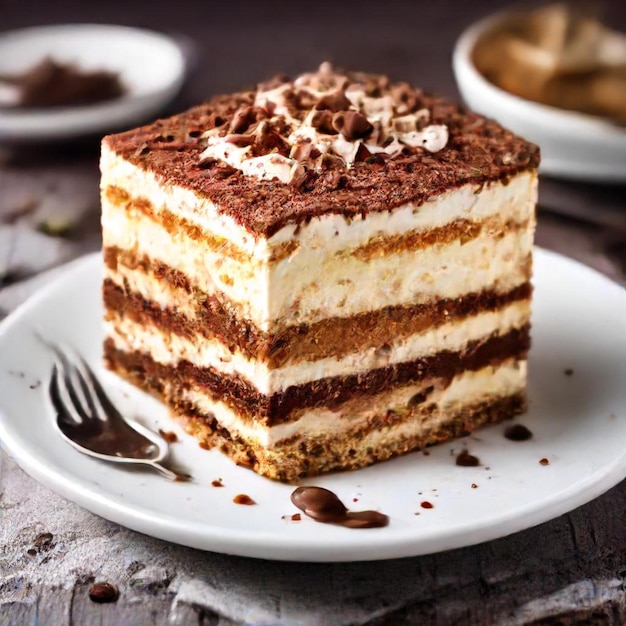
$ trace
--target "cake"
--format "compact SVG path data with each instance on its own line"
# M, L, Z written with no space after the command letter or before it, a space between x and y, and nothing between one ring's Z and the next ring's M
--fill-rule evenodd
M106 363L115 373L161 398L204 448L218 448L236 462L270 478L285 481L336 470L354 469L457 437L525 411L538 148L498 125L453 103L378 75L340 72L325 63L316 71L291 79L282 75L249 91L219 97L183 113L103 140L101 168Z

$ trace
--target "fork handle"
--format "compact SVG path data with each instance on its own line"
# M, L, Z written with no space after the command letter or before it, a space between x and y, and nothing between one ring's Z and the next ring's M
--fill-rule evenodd
M166 467L160 463L155 461L146 461L146 465L147 464L169 479L173 481L180 482L187 482L190 478L189 476L181 473L178 473Z

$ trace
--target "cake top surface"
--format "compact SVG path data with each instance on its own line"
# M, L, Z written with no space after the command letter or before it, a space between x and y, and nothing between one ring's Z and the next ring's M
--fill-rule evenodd
M186 112L136 129L104 138L105 146L140 168L153 172L162 183L184 187L210 199L220 210L256 236L270 236L287 224L298 224L327 213L343 214L348 218L374 211L386 211L410 202L420 204L429 198L467 183L479 184L506 179L522 171L538 167L539 149L494 122L443 99L429 95L404 83L394 83L384 76L351 72L338 72L325 62L317 72L304 74L293 80L282 75L249 91L217 97Z

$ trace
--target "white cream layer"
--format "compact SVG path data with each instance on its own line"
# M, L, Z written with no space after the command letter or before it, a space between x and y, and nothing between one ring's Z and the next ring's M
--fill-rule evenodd
M422 384L409 386L368 399L367 405L360 404L351 411L348 407L345 412L333 411L325 408L309 409L296 421L267 428L260 424L251 424L242 420L223 402L214 402L201 390L194 388L182 392L182 399L191 403L203 414L213 414L221 425L233 434L238 435L249 443L271 448L285 439L298 435L309 440L319 437L338 436L351 428L367 427L368 420L392 411L402 410L406 406L413 394L420 392L424 388ZM437 408L425 422L421 416L401 422L389 428L374 431L359 445L380 445L385 439L396 440L404 435L416 434L439 424L444 424L464 407L486 400L522 393L526 386L527 366L525 361L505 363L498 367L489 366L475 372L466 372L454 378L447 388L434 390L428 397L428 403L437 403Z
M502 237L494 238L489 231L463 244L458 240L448 244L430 246L421 250L390 254L367 260L352 256L319 253L319 259L305 266L296 255L273 265L259 264L255 267L212 252L182 233L171 235L158 224L138 212L128 211L121 207L107 206L103 215L103 238L105 246L116 246L124 250L146 255L183 273L201 290L210 294L218 290L234 304L242 317L250 319L260 330L270 331L278 320L283 324L311 323L333 316L345 317L387 306L422 303L442 298L454 298L467 293L490 289L505 292L528 280L526 262L532 250L533 234L531 229L513 231Z
M124 351L137 351L150 355L152 359L162 364L175 366L179 361L187 361L200 368L210 367L226 375L239 374L260 392L267 395L281 391L292 385L299 385L324 378L350 375L430 356L442 351L460 352L468 343L486 338L495 333L504 334L513 329L520 328L530 320L530 302L517 302L497 311L481 313L458 322L452 322L393 343L383 354L375 347L340 357L331 357L310 361L301 361L270 370L265 362L247 358L238 351L232 354L219 340L209 340L199 335L189 338L163 331L153 326L143 326L127 318L114 317L106 322L106 334L113 338L117 348Z

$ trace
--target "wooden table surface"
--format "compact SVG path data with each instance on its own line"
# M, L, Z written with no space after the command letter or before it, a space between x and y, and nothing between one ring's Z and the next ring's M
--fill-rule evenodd
M375 624L580 624L626 624L626 481L586 505L545 524L493 542L429 556L371 563L321 564L276 563L195 551L140 535L88 513L37 484L0 451L0 624L19 625L164 624L308 624L312 625ZM171 108L180 109L207 96L250 84L282 70L295 74L329 58L341 66L384 72L457 98L450 66L451 46L462 28L478 17L506 6L501 2L398 2L241 2L126 2L86 3L70 0L21 2L0 0L0 30L57 22L111 22L152 27L175 35L187 51L191 68L186 87ZM57 265L99 247L98 144L95 138L54 146L0 147L0 319L58 272ZM626 189L545 180L541 181L537 243L587 263L618 281L626 282ZM90 602L87 591L94 580L112 582L120 588L120 600L109 605ZM625 29L626 11L623 1L605 3L611 22ZM68 226L63 238L50 233L50 225Z

